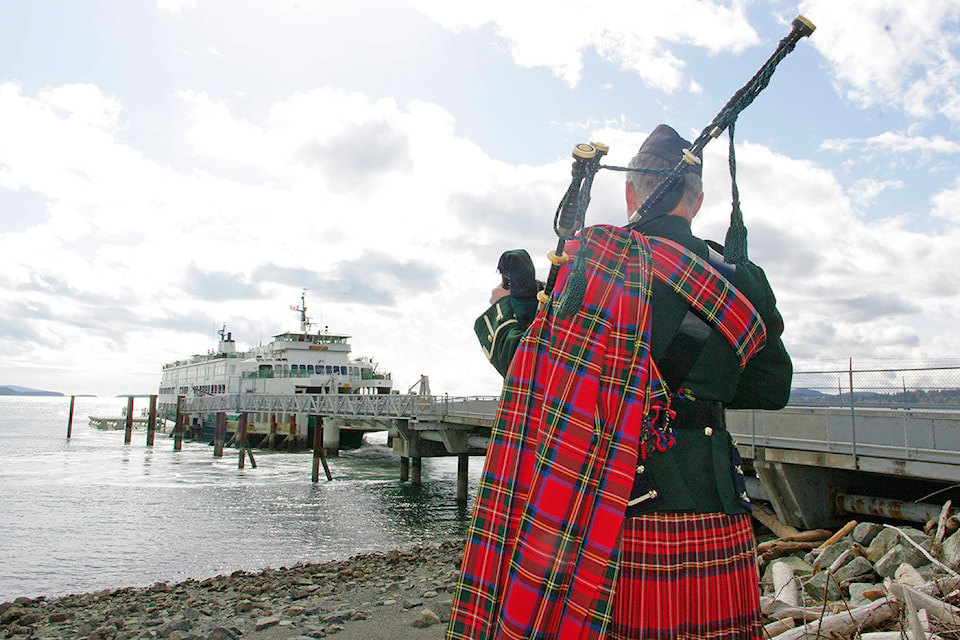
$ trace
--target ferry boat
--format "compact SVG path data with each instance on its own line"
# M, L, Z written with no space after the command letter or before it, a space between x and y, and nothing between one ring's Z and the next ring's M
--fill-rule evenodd
M178 396L258 394L269 395L312 394L391 394L393 382L391 374L379 371L374 360L368 357L352 357L349 334L316 329L308 316L304 290L300 305L290 307L300 315L300 330L279 333L267 344L240 351L225 325L219 332L220 338L217 350L164 364L158 398L158 410L167 419L175 416ZM277 422L281 421L285 431L289 416L251 416L247 432L252 436L265 432L267 421L275 432ZM297 439L305 439L307 424L290 435Z

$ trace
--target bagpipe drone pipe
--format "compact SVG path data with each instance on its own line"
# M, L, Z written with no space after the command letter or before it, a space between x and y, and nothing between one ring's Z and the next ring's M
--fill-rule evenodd
M740 211L735 171L734 138L735 123L740 113L747 108L768 84L778 64L793 50L800 39L810 36L815 30L814 24L802 16L797 16L792 22L792 31L778 43L777 48L756 73L729 100L693 142L690 149L684 149L682 158L673 169L659 171L602 165L601 160L609 149L605 144L595 142L578 144L573 148L572 179L557 208L554 218L554 230L558 238L556 249L548 253L552 266L544 288L536 295L541 303L547 303L555 286L560 267L571 259L563 252L566 241L573 239L583 227L594 177L600 169L660 173L662 177L657 185L631 217L627 228L635 228L644 220L643 216L682 180L688 165L700 163L703 147L727 130L730 139L729 160L732 181L733 207L724 256L726 262L734 264L746 261L746 232ZM509 276L502 270L505 285Z

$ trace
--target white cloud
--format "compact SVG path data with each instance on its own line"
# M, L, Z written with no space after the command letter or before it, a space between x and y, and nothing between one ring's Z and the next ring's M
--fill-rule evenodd
M879 196L887 189L899 189L904 186L904 182L900 180L889 180L883 181L872 178L866 178L855 181L849 190L849 195L854 205L859 209L863 209L874 204Z
M960 153L960 143L948 139L940 135L930 137L887 131L866 139L826 139L821 144L821 149L829 151L842 152L857 150L871 150L894 154L916 153L918 152L930 154L934 153L951 154Z
M953 188L945 190L935 195L932 199L933 208L930 215L943 219L956 225L960 225L960 178L956 178Z
M148 157L116 136L115 118L75 115L120 113L115 97L79 100L90 109L66 109L57 89L32 97L10 82L0 86L1 185L41 195L49 218L25 230L0 235L6 267L0 277L0 344L28 387L54 370L82 371L96 352L103 379L90 382L116 393L118 381L154 389L159 362L209 347L203 336L225 321L243 345L288 326L285 311L304 285L310 288L311 309L333 328L351 331L358 355L374 355L404 388L427 372L435 390L458 394L496 393L501 381L480 354L470 327L496 279L495 260L504 248L527 247L544 277L548 268L542 256L556 243L549 229L552 212L569 179L569 157L526 167L502 163L456 133L454 115L424 100L405 103L328 89L296 93L274 102L260 121L236 115L228 101L201 91L178 94L191 111L185 142L204 170L177 171ZM934 198L932 213L949 223L937 236L908 230L897 216L863 219L857 213L899 183L868 178L846 193L834 173L811 161L793 158L750 141L738 145L739 184L753 259L766 269L787 321L786 341L800 361L851 355L901 357L943 348L953 325L932 333L922 329L929 312L954 321L960 316L960 278L952 269L960 233L960 183ZM729 187L724 144L707 147L704 178L708 200L694 227L701 235L722 241L729 218ZM595 183L589 224L624 220L622 175L603 172ZM615 124L587 136L611 144L610 164L625 164L644 136ZM371 304L338 301L345 288L366 294Z
M728 3L705 2L697 0L679 0L667 3L642 3L616 0L600 3L558 3L539 0L520 3L499 0L483 3L458 3L441 0L409 0L411 4L447 28L457 30L494 24L500 36L509 42L511 54L517 64L527 67L546 66L573 87L580 79L585 51L592 48L605 60L637 73L650 85L663 91L672 92L683 86L686 63L670 49L679 45L705 48L711 54L727 51L737 53L758 42L758 35L746 20L745 3L739 0Z
M189 9L197 7L197 0L157 0L157 7L162 11L166 11L171 13L178 14L184 9Z
M960 0L878 0L846 2L831 0L803 0L799 10L819 26L811 42L828 59L839 88L847 98L862 106L894 106L917 118L929 118L940 114L957 123L960 119Z
M326 90L295 94L276 103L262 123L236 118L224 101L203 93L181 93L194 118L185 137L200 162L213 161L210 169L179 172L152 160L108 132L9 85L0 85L1 184L38 194L46 203L47 220L24 230L0 235L0 251L5 257L0 315L18 319L13 326L0 326L0 347L25 342L30 348L9 350L8 365L21 368L21 385L54 369L81 370L90 353L102 353L102 385L139 382L141 388L154 388L159 362L187 354L197 335L224 320L234 323L236 339L250 344L287 326L285 310L301 286L311 286L311 304L333 328L350 330L359 353L376 356L402 382L428 372L437 387L456 394L495 393L499 377L479 355L468 363L442 355L476 350L471 328L477 300L485 300L497 275L494 266L505 241L519 229L537 250L550 244L549 214L564 183L563 166L515 167L491 159L475 145L454 135L452 116L435 105L416 101L401 107L392 101ZM351 287L384 294L367 300L375 307L339 301L340 291ZM163 346L133 344L146 326L167 332ZM254 300L208 295L228 289L256 293ZM250 167L257 180L231 178L233 166ZM152 358L133 378L129 371ZM321 283L316 287L298 280L300 276ZM71 343L69 352L55 345Z

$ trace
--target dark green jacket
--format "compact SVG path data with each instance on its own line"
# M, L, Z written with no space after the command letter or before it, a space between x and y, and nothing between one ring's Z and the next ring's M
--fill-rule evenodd
M734 284L754 305L764 321L767 334L766 346L750 360L742 373L732 349L718 332L711 334L683 385L699 401L717 401L730 408L745 409L780 409L788 402L793 366L781 340L784 322L776 307L775 297L762 269L751 263L737 266ZM656 497L642 503L642 511L743 513L749 511L738 454L723 423L703 428L676 428L676 445L668 451L652 453L641 465L643 483L655 492ZM506 297L493 306L476 321L475 330L488 358L501 374L505 374L517 346L532 318L523 311L529 308L529 301L516 301ZM655 280L652 299L652 339L651 352L655 362L662 357L677 331L688 306L669 287ZM662 216L647 223L640 229L644 234L673 240L705 259L708 254L707 243L692 235L688 221L677 216ZM514 312L515 306L521 310L519 320Z

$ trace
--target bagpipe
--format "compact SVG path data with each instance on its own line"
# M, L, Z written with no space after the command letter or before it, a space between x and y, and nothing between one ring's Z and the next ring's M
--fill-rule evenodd
M689 148L683 150L683 157L672 169L661 171L603 165L601 161L608 151L608 146L597 142L575 144L572 154L571 181L555 212L553 227L558 239L556 249L547 253L552 265L545 287L536 294L541 303L548 302L555 285L560 267L571 260L564 250L565 243L574 238L583 227L594 177L600 169L620 171L639 171L662 174L662 178L631 217L627 228L634 229L644 220L643 216L683 179L688 166L699 163L703 148L726 130L729 136L729 159L733 200L730 226L725 243L724 261L734 264L745 262L747 258L746 232L739 206L734 145L735 124L738 117L767 86L778 64L791 52L802 38L810 36L817 27L802 15L792 20L790 33L779 41L777 48L756 73L736 92L703 130ZM500 270L505 288L515 287L529 279L529 266L517 271L515 276L510 273L519 260L501 260ZM529 290L529 282L522 287Z

